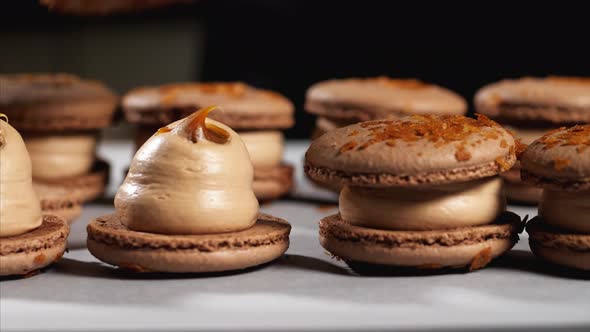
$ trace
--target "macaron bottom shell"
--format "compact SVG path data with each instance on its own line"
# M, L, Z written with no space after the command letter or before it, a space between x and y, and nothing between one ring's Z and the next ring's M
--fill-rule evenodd
M66 249L67 239L70 229L69 224L60 217L49 215L43 215L43 222L40 227L27 233L15 236L3 238L0 247L0 277L13 276L18 276L27 277L36 274L37 271L46 267L59 260L62 256Z
M557 227L545 224L541 217L535 217L527 223L526 229L529 235L529 244L532 252L538 257L548 262L565 267L586 271L590 271L590 234L583 234L577 233Z
M350 225L341 219L338 214L327 217L320 221L320 244L334 256L344 260L350 267L359 272L359 267L382 266L401 268L414 268L421 271L446 269L451 268L463 268L472 271L485 267L489 262L507 252L516 244L523 227L519 217L507 211L494 223L489 225L432 231L398 231L374 229Z
M123 225L117 215L113 214L97 218L89 223L87 229L88 233L87 246L91 254L103 262L134 272L198 273L220 272L240 270L268 263L280 257L289 248L289 235L291 227L286 221L272 216L261 214L254 226L243 231L213 234L191 235L171 235L157 234L133 231Z

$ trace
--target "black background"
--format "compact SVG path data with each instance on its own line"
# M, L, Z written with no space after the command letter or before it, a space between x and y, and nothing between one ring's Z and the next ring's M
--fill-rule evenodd
M560 75L590 76L590 13L581 2L556 1L552 3L484 1L471 2L427 1L219 1L208 0L149 12L94 18L75 18L48 13L34 1L2 1L0 18L3 29L42 25L49 29L87 20L102 22L117 21L131 24L137 20L163 17L190 17L204 22L206 29L205 57L202 80L242 80L257 86L276 90L288 96L297 106L297 126L288 132L289 137L308 138L313 126L313 118L302 110L306 88L314 82L335 77L390 75L394 77L413 77L445 86L458 92L470 101L478 87L505 77ZM10 45L1 45L1 49L8 51Z

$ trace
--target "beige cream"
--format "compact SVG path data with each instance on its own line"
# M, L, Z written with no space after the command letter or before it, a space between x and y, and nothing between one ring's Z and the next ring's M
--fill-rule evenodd
M22 138L14 128L4 121L0 120L0 237L7 237L22 234L32 230L40 226L42 222L40 203L36 194L33 190L31 172L31 162Z
M546 190L545 188L539 208L539 214L545 223L554 226L562 228L577 233L583 233L590 234L590 191L574 192Z
M25 143L29 152L32 163L32 174L34 178L47 180L64 178L81 175L86 173L91 169L95 159L95 153L97 138L94 134L84 135L45 136L39 136L29 137L25 139Z
M273 167L279 165L282 159L284 145L283 140L283 134L279 131L247 131L243 132L239 132L240 137L244 143L249 153L252 163L254 167Z
M253 169L246 147L236 132L220 123L204 117L212 109L204 109L204 113L196 113L172 124L150 138L135 155L126 178L115 197L115 207L123 223L133 230L167 234L204 234L237 231L249 228L255 223L258 215L258 202L252 190ZM219 141L219 137L207 136L207 131L211 134L222 133L228 136Z
M502 188L502 182L499 177L461 183L432 186L421 186L417 188L410 188L396 187L380 189L355 187L344 187L340 194L339 207L342 219L353 225L371 228L394 230L414 230L418 231L444 229L482 225L492 223L505 209L506 204Z

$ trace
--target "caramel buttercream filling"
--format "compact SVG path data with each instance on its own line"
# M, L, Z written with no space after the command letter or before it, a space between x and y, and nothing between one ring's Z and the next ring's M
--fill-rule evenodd
M253 169L247 150L239 136L227 126L205 117L215 108L207 108L161 129L146 142L135 155L126 178L115 197L115 208L123 223L133 230L166 234L206 234L238 231L249 228L256 222L258 214L258 202L252 190Z
M0 120L0 237L5 237L14 236L28 232L40 226L42 222L41 210L39 200L33 189L31 173L31 162L24 143L21 136L14 128L4 121ZM7 119L1 113L0 119Z
M583 233L590 234L590 191L575 192L557 191L545 189L539 206L539 213L544 223L578 233Z
M25 143L29 152L32 163L32 174L35 179L58 179L81 175L90 171L95 160L95 152L97 139L96 135L92 134L86 135L83 134L79 135L49 136L39 136L29 137L25 139Z
M394 230L408 230L421 231L485 225L491 223L505 210L506 205L501 178L496 177L462 183L431 186L421 186L417 188L408 188L396 187L384 189L380 188L366 188L345 186L340 193L339 208L342 219L353 225L371 228Z
M284 144L283 134L279 131L249 131L244 132L239 132L240 137L244 143L249 153L252 164L256 167L271 167L278 166L281 162L283 154Z

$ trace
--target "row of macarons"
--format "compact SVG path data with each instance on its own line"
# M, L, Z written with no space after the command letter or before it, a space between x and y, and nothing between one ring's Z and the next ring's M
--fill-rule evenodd
M120 98L110 89L100 82L82 79L70 74L16 74L12 75L0 75L0 111L9 117L13 126L22 133L33 163L33 176L35 188L40 196L43 210L73 220L81 213L81 204L102 195L108 175L108 164L96 158L96 147L99 130L112 124L117 108L122 108L126 119L136 125L136 148L140 147L158 128L187 116L195 109L204 105L221 105L225 111L212 117L237 130L248 149L254 166L254 191L259 201L269 201L289 193L293 184L293 167L282 161L283 149L283 136L281 131L294 125L294 106L288 99L277 93L252 87L242 83L181 83L133 89ZM446 88L412 79L378 78L328 80L315 84L308 89L305 105L307 111L318 116L314 138L330 130L359 122L384 118L395 119L410 114L460 115L467 113L467 103L463 98ZM547 131L563 126L590 122L590 82L585 78L548 77L505 80L483 87L474 98L475 109L510 129L525 143L530 143ZM520 182L518 164L503 175L509 200L536 204L540 201L541 189Z
M461 115L411 115L404 118L366 121L329 131L312 142L305 156L305 173L315 181L340 190L339 212L319 221L319 240L326 250L360 272L368 268L406 267L423 270L462 269L469 271L480 269L512 248L526 226L532 251L548 262L586 271L590 269L590 125L578 125L549 132L525 147L507 130L483 114L471 119ZM207 117L218 107L211 106L157 129L135 154L125 180L118 190L114 202L116 212L90 221L87 228L87 249L102 262L137 272L199 273L238 270L274 261L288 249L291 225L284 219L260 213L254 190L255 170L248 150L241 136L228 126ZM1 205L0 216L0 275L25 275L57 261L65 251L70 224L59 216L44 215L32 184L31 160L22 137L9 123L0 120ZM522 179L543 189L538 216L529 222L506 210L506 201L500 174L512 168L517 160L521 161Z

